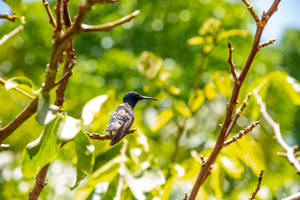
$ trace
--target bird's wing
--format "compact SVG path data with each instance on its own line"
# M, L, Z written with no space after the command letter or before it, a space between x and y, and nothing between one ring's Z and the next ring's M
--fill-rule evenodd
M122 131L123 127L127 121L131 121L130 118L130 116L128 112L128 108L125 105L121 104L120 106L115 109L111 116L109 120L109 123L107 128L106 131Z

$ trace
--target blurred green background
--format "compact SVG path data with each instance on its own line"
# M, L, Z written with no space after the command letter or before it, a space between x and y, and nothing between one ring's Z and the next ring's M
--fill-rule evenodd
M218 136L218 125L223 120L227 102L231 94L233 84L227 63L228 51L227 44L230 40L234 48L233 59L239 72L250 50L255 25L246 7L239 1L190 0L186 1L156 0L148 1L122 0L114 4L97 5L88 14L85 20L86 24L100 24L117 19L137 9L142 12L137 18L108 32L83 33L75 37L76 64L67 87L64 108L68 115L82 120L84 129L101 133L105 130L110 114L121 101L124 94L129 91L136 91L144 95L156 97L159 102L140 102L135 109L136 118L133 127L139 130L132 135L127 136L128 146L126 150L125 179L121 199L183 199L184 193L190 191L200 168L200 155L208 156ZM255 120L263 121L254 131L237 142L223 149L214 166L211 174L199 193L199 199L247 199L256 187L257 177L261 169L265 170L262 187L256 199L279 199L300 191L300 178L284 157L278 157L277 152L283 151L273 138L274 133L271 128L262 118L253 96L233 131L232 136ZM283 1L278 13L266 28L267 33L263 38L264 42L272 38L274 31L279 39L275 44L262 49L257 55L241 91L239 102L243 100L248 93L262 84L260 95L267 104L268 111L276 122L280 123L283 136L289 145L300 144L300 69L300 38L299 23L294 28L275 30L270 27L283 27L287 22L275 19L289 19L288 7L283 5L289 3ZM41 199L113 199L119 181L120 155L122 143L110 148L107 141L93 141L95 149L95 163L92 170L76 189L70 190L76 179L76 163L74 142L70 142L60 149L56 160L51 163L47 178L48 184L41 193ZM16 15L25 17L24 30L0 47L0 77L6 80L15 77L25 76L32 80L36 91L44 81L44 71L50 57L53 30L42 3L38 1L18 1L16 5L7 0ZM43 126L37 123L34 115L4 141L12 146L9 151L0 152L0 199L25 199L33 186L35 178L25 179L21 171L22 153L27 144L40 136ZM0 119L4 125L14 118L31 100L27 97L0 86ZM0 20L0 38L22 23L19 19L14 22ZM79 0L73 0L69 2L71 17L76 16ZM90 121L85 117L83 108L89 102L94 112ZM0 1L1 14L8 11L4 2ZM102 95L102 101L89 101ZM49 1L52 12L56 2ZM55 97L55 89L51 93L52 103ZM292 0L289 5L298 3ZM295 20L297 16L290 18ZM260 9L264 6L259 4Z

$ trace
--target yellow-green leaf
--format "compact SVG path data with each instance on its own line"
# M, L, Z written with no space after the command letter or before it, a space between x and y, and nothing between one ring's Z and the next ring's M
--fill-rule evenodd
M242 178L241 177L245 169L244 167L238 159L238 158L235 157L234 154L232 154L229 156L222 155L220 158L220 162L218 162L226 172L227 174L236 179Z
M213 34L219 31L219 29L221 25L221 21L217 19L213 18L210 18L208 19L204 22L202 26L199 30L199 33L200 35Z
M198 89L195 91L193 90L190 94L189 98L188 105L191 111L193 112L197 111L204 102L205 98L203 90Z
M173 113L171 109L164 109L157 117L157 118L153 124L152 123L151 129L153 132L157 131L163 126L173 117Z
M175 107L176 111L178 112L185 117L190 117L191 115L191 113L189 109L185 103L184 101L180 100L181 101L177 101Z
M145 75L147 78L152 79L156 77L163 64L163 60L159 57L154 54L154 53L146 51L143 51L139 58L138 65L138 70L139 70L141 74Z
M223 195L223 191L224 177L222 174L220 166L218 164L214 164L212 168L211 177L211 182L210 182L218 199L222 199Z
M200 36L197 36L193 37L188 40L188 44L191 45L199 45L203 44L204 40L204 38Z
M210 100L216 97L217 95L216 89L217 89L215 84L211 81L210 81L205 85L205 89L204 87L205 94L207 98L208 99Z
M222 31L218 34L217 39L218 43L219 42L223 40L233 36L237 36L246 37L248 33L247 31L239 29L233 29L226 31Z

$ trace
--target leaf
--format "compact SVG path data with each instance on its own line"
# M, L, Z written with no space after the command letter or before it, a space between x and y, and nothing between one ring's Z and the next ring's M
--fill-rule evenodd
M212 79L216 84L218 89L223 96L228 97L231 95L232 87L232 82L228 73L226 72L219 71L219 72L214 73Z
M190 117L191 115L191 113L189 109L185 103L184 101L180 100L181 101L177 101L176 104L175 109L182 115L186 117Z
M175 179L175 177L170 177L172 178L169 178L163 188L163 193L161 199L162 200L168 200L170 195L173 183Z
M193 90L190 94L189 98L188 105L191 111L193 112L197 111L204 102L205 98L203 90L198 89L195 91Z
M73 118L64 114L64 115L60 116L64 119L59 125L57 133L57 138L58 136L59 141L64 142L66 142L72 140L76 135L79 132L81 123L80 120Z
M223 40L233 36L237 36L246 37L248 34L248 32L244 30L238 29L233 29L226 31L222 31L218 34L217 39L218 43L219 42Z
M12 10L15 14L20 15L20 16L25 14L26 8L26 4L21 0L4 0L4 1Z
M175 86L171 85L170 87L169 85L167 89L171 94L176 95L180 94L181 91L180 88L179 88Z
M31 80L29 78L25 77L15 77L11 78L6 81L5 82L5 87L7 90L15 88L20 89L26 93L31 96L36 96L37 94L37 93L33 88L33 84Z
M156 77L163 64L163 60L159 57L154 54L154 53L146 51L144 51L140 56L138 62L138 70L139 70L141 74L145 75L147 78L152 79Z
M76 167L77 171L77 176L75 184L71 189L73 189L77 187L81 180L87 176L90 172L91 171L94 164L94 156L93 151L94 153L94 147L92 143L90 141L87 135L82 131L81 131L75 136L74 140L76 147L76 151L77 163Z
M244 173L245 168L244 167L238 159L239 158L234 157L234 154L229 155L231 156L221 156L220 158L220 162L219 162L223 169L232 177L236 179L240 179L241 178L243 173Z
M136 198L137 199L145 199L145 197L144 193L149 192L155 188L156 187L165 183L165 179L163 174L160 170L153 168L148 168L145 170L140 174L136 176L131 175L131 173L125 167L125 172L124 176L129 187Z
M75 193L74 198L74 200L80 200L87 199L90 194L92 193L93 189L93 187L87 186L88 187L83 187L78 189Z
M87 103L85 105L82 110L82 112L81 116L83 120L83 124L85 125L89 125L93 120L95 116L99 111L104 102L108 99L108 96L106 95L101 95L99 96L94 98Z
M51 105L50 98L50 94L42 93L42 94L39 99L37 112L38 112L36 119L39 123L44 125L47 124L54 119L57 115L56 115L59 109L57 106L53 105Z
M188 40L188 44L191 45L199 45L203 44L204 40L204 38L200 36L197 36L193 37Z
M223 195L224 176L222 174L220 166L218 164L214 164L212 168L211 179L211 184L213 188L218 199L222 199Z
M205 89L204 87L205 94L208 100L210 100L216 97L217 95L216 89L216 85L211 81L210 81L205 85Z
M57 115L56 118L46 125L40 137L27 145L23 152L22 165L22 172L25 179L30 178L37 174L40 169L47 164L55 159L57 156L60 145L61 144L57 142L56 132L60 121L61 120L59 115Z
M164 109L157 117L154 123L152 124L151 129L153 132L157 131L162 127L173 117L173 113L171 109Z
M114 198L116 195L117 190L120 178L119 174L118 176L117 174L112 180L109 185L107 190L101 199L114 199Z
M199 34L202 35L210 34L214 34L218 32L222 23L221 22L220 20L214 18L210 18L208 19L204 22L202 26L199 30Z

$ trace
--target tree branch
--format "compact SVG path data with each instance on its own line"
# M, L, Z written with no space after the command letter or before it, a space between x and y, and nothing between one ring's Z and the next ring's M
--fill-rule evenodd
M272 4L267 13L268 14L264 13L262 18L258 24L256 15L248 5L246 4L249 11L256 22L257 26L255 36L253 41L251 50L246 61L238 78L239 84L234 81L234 86L230 100L227 107L225 118L220 130L219 135L213 150L209 156L205 164L201 168L191 192L189 196L189 200L193 200L196 199L197 194L201 186L209 175L211 170L211 166L215 161L218 155L222 148L227 135L226 134L231 122L234 109L236 105L240 90L241 87L256 55L259 50L259 46L261 38L264 28L267 23L269 19L276 10L280 0L274 0L273 4ZM244 3L247 3L247 0L243 0Z
M257 194L260 189L263 176L264 172L265 171L261 170L260 174L259 174L257 186L251 197L250 196L249 200L254 200Z
M19 26L9 33L3 36L0 40L0 46L2 45L14 36L20 32L24 29L24 26L23 25L19 25Z
M0 144L0 153L2 151L9 150L10 146L9 144Z
M36 112L38 103L38 97L36 97L24 110L20 113L10 122L4 127L0 129L0 144L14 131L20 126L29 118Z
M283 199L281 200L300 200L300 192L299 192L297 193L296 193L290 196Z
M17 18L18 20L18 16L14 15L4 14L0 14L0 18L10 20L8 21L14 22Z
M89 136L90 139L99 140L111 140L111 139L110 135L106 134L108 135L101 135L97 133L84 132ZM131 129L133 130L129 130L126 134L126 135L134 133L137 129Z
M132 13L123 17L122 18L112 22L107 23L100 25L92 25L82 24L80 30L80 32L84 32L101 31L109 31L113 28L120 25L130 21L134 18L138 16L140 12L141 11L137 10Z
M283 140L282 135L280 129L280 125L274 121L268 113L266 107L265 103L263 102L261 98L258 94L258 89L255 89L254 92L253 92L259 106L260 106L260 110L262 115L267 122L272 128L275 134L275 138L278 144L284 149L286 154L285 155L286 158L292 166L296 169L298 175L299 174L300 176L300 164L296 157L295 153L295 148L288 146L288 144Z
M235 65L233 64L232 57L232 53L234 49L233 48L230 41L229 43L228 41L229 56L227 61L230 66L231 71L234 81L238 83L236 84L239 84L237 75L236 74L235 69Z
M268 41L260 44L259 47L260 48L262 48L272 44L277 40L274 39L272 39Z
M56 26L56 22L54 16L52 14L51 10L49 6L49 2L48 4L47 0L42 0L44 6L48 15L49 19L49 23L55 28Z
M226 141L225 141L223 146L227 146L241 138L245 135L251 132L260 122L258 121L254 122L253 122L247 127L243 130L241 130L238 134L234 136L230 139Z
M245 4L252 16L256 23L258 24L260 21L257 15L254 10L253 6L249 3L248 2L247 0L242 0L244 4Z
M29 194L29 200L37 200L43 188L47 183L45 182L48 168L49 166L49 164L46 165L40 170L35 179L36 180L35 185L31 192Z

